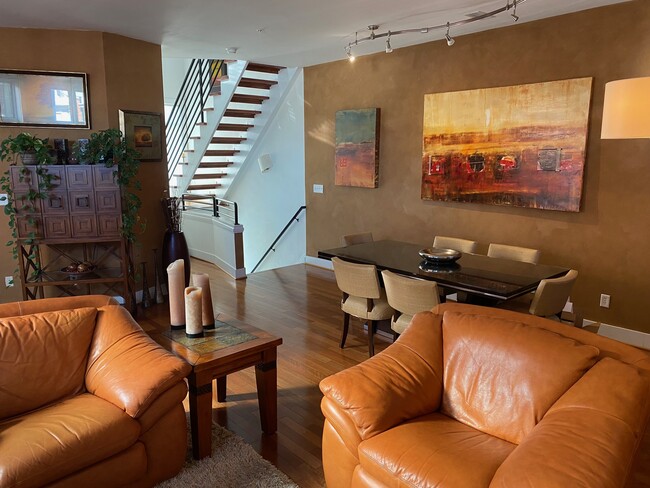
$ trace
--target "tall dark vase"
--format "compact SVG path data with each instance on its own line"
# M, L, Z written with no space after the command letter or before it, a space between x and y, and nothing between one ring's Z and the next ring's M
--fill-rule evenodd
M185 287L189 286L190 276L190 260L189 251L185 237L182 231L174 232L167 230L164 236L162 250L162 261L165 278L167 277L166 268L173 262L179 259L184 259Z

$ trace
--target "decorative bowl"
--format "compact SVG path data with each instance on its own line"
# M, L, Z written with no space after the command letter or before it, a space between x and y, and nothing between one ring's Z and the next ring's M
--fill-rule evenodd
M60 271L69 277L69 279L74 280L82 278L82 277L91 273L95 270L95 266L90 265L87 270L83 271L70 271L69 272L67 268L62 268Z
M452 263L458 260L462 255L462 253L458 251L450 249L436 248L426 248L419 251L419 255L427 261L436 263L440 264L445 263Z

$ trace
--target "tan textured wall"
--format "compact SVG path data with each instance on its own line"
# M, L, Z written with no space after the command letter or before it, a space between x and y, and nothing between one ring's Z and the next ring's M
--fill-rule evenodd
M650 333L646 297L649 291L650 255L647 251L650 240L650 140L600 141L600 131L604 85L609 80L650 75L650 1L637 1L460 37L452 48L439 41L360 58L354 63L344 61L305 68L305 109L307 220L307 255L316 256L319 250L338 246L341 234L371 230L377 239L390 238L430 245L435 234L465 237L481 241L483 253L491 241L542 249L542 262L575 268L581 272L571 300L586 318ZM457 203L425 202L420 199L420 166L424 94L556 80L587 76L594 77L586 169L581 213L570 213ZM381 107L380 188L374 189L334 187L334 119L336 110ZM612 295L610 310L598 306L600 292ZM312 193L312 184L324 184L324 195Z
M90 132L118 126L118 109L122 108L163 113L162 76L160 46L120 36L95 32L0 28L0 68L84 72L88 74L91 118L91 131L74 129L16 128L0 128L0 140L24 130L40 137L77 139L89 136ZM151 261L151 248L160 247L164 225L158 201L165 187L166 163L142 163L140 176L144 189L140 194L143 201L141 216L147 223L147 229L139 238L136 247L136 261L142 251L144 260ZM4 288L4 276L11 275L16 267L9 250L4 244L8 237L7 217L0 211L0 303L21 299L20 287ZM8 164L0 161L0 172L5 172Z

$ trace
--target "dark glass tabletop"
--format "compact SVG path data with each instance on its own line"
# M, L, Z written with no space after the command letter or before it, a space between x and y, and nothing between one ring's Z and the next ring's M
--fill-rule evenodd
M375 264L380 271L386 269L404 275L433 280L445 287L502 300L508 300L535 290L541 280L562 276L569 270L562 267L527 263L505 259L493 258L484 255L464 253L456 263L436 264L426 261L419 255L419 251L429 246L389 240L384 240L320 251L317 257L327 259L337 257L353 262L365 264Z

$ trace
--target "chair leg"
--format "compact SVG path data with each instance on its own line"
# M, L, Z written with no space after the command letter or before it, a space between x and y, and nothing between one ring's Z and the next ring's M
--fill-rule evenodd
M394 342L399 338L400 334L394 331L392 331L393 338L393 342Z
M345 342L347 337L349 326L350 316L349 314L344 312L343 327L342 335L340 344L340 348L344 348Z
M369 357L375 356L374 355L374 334L376 327L376 321L370 321L368 324L368 329L369 351Z

